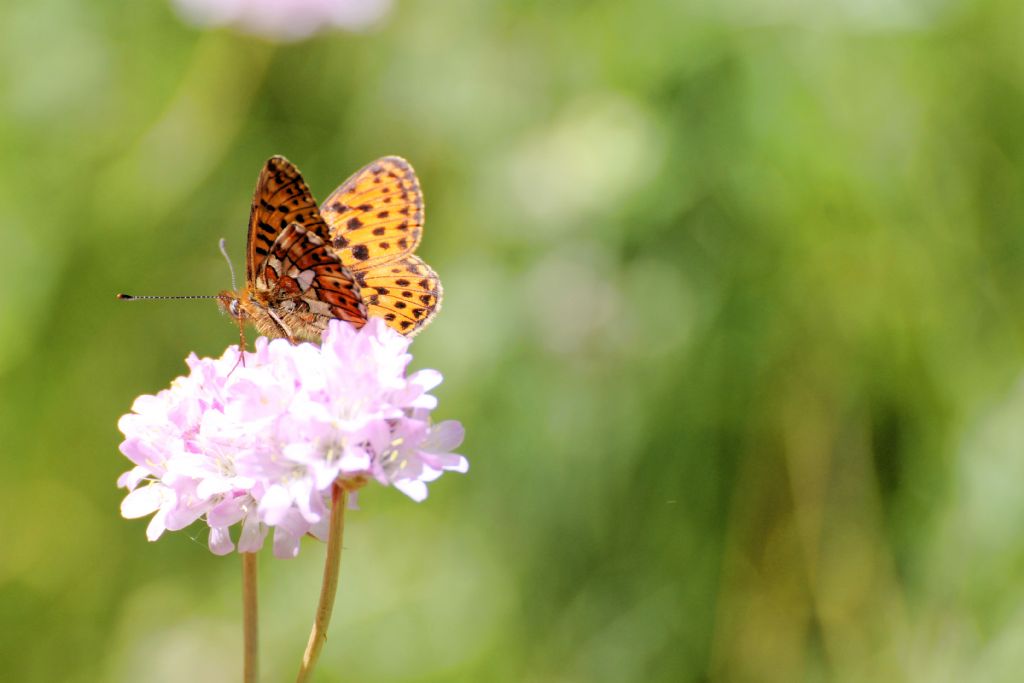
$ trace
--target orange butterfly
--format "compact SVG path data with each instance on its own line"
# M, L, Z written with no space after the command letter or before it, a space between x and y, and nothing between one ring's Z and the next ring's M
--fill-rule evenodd
M297 168L283 156L269 158L260 174L252 204L248 230L245 288L218 294L222 307L241 323L250 322L265 336L318 341L329 320L335 317L361 327L369 316L380 316L391 327L406 335L417 333L439 309L442 294L439 279L427 265L411 254L422 230L423 203L418 181L408 163L396 157L382 158L358 172L334 192L328 202L335 204L354 198L361 213L365 208L367 229L356 231L341 247L333 221L338 211L321 212ZM401 186L381 191L372 168L403 168ZM405 223L387 220L391 211L411 218ZM391 234L411 232L415 223L415 242ZM366 182L378 191L367 191ZM359 258L372 252L373 258Z

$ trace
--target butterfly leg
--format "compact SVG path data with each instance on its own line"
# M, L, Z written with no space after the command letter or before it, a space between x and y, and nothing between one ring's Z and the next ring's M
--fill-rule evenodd
M297 342L292 332L281 317L272 308L267 308L266 311L279 327L291 344L296 344Z
M240 339L239 346L239 358L228 374L228 378L237 369L239 365L245 367L246 339L244 329L244 323L241 318L238 318Z

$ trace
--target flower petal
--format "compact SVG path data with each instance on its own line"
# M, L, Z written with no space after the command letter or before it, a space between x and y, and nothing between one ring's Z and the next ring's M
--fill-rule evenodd
M224 555L228 554L234 550L235 546L231 538L228 527L211 527L208 544L211 551L216 555Z
M123 517L130 519L141 517L155 512L163 504L165 496L165 487L159 484L151 484L130 492L121 503L121 513Z

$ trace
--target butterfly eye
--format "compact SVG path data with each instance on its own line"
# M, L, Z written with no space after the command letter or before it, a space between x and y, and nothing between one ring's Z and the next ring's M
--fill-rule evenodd
M231 299L229 306L229 311L232 316L236 318L240 317L240 312L239 301L236 299Z

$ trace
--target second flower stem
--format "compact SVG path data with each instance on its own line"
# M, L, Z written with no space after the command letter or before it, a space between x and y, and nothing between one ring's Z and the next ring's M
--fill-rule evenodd
M254 553L241 553L243 578L242 582L243 588L243 683L256 683L258 679L258 604L257 597L258 555Z
M322 586L314 622L296 681L302 683L309 680L327 637L327 631L334 605L339 575L344 526L344 513L347 498L345 490L336 483L332 491L332 505Z

